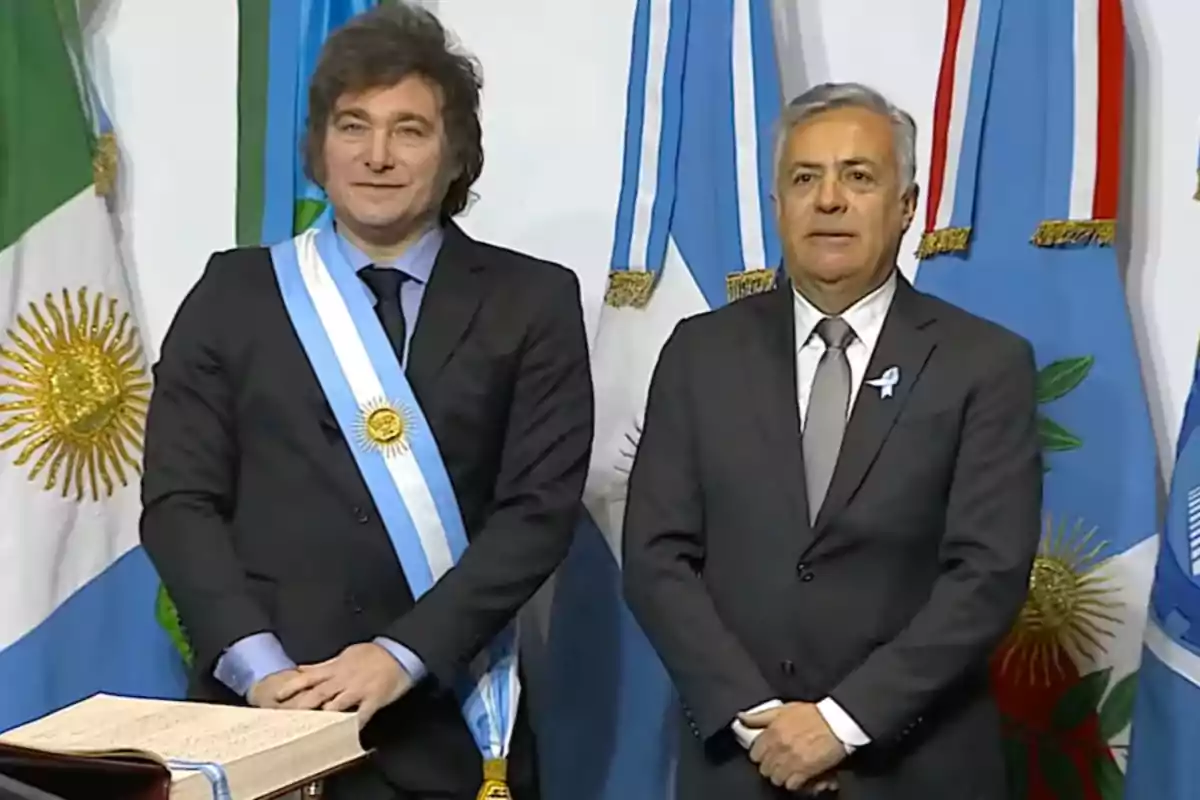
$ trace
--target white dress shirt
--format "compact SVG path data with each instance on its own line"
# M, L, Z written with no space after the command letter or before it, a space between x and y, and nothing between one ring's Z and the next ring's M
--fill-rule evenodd
M883 285L864 297L840 315L855 334L845 350L851 373L851 394L847 411L852 409L895 293L897 279L894 272ZM818 363L826 348L824 341L815 332L817 324L826 316L799 293L794 292L794 312L797 349L797 390L800 418L803 425ZM848 752L869 743L869 738L852 717L831 698L827 697L817 703L817 710ZM749 748L761 730L751 730L735 719L732 728L743 747ZM775 699L751 709L752 713L780 706L782 701Z

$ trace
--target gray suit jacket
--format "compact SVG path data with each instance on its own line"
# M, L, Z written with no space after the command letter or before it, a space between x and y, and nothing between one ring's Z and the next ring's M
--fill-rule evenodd
M847 800L1003 799L1006 792L998 715L987 691L987 658L1012 624L1022 604L1040 533L1042 464L1037 433L1034 359L1024 338L921 292L901 279L867 372L868 379L895 365L902 376L890 398L865 385L856 397L831 486L814 525L808 519L796 389L796 352L791 284L681 322L665 345L652 381L645 425L631 476L624 532L624 575L627 600L671 673L687 717L680 761L680 797L690 800L783 797L763 779L728 730L736 713L773 697L814 702L831 695L873 740L842 764L840 797Z

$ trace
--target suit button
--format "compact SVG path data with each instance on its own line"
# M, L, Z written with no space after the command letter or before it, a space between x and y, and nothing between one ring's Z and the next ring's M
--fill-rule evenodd
M814 579L814 574L811 572L807 572L802 575L801 580L804 582L809 582Z
M806 573L808 565L804 562L799 562L796 567L797 573L802 576Z
M781 669L784 674L788 676L791 676L795 674L795 664L790 660L785 660L781 662Z
M355 507L353 510L357 521L364 524L369 521L369 515L362 507Z

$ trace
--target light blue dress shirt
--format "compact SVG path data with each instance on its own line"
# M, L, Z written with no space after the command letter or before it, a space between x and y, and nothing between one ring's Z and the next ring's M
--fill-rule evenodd
M401 285L401 305L406 321L405 361L424 295L436 259L444 239L444 232L439 226L428 232L395 261L388 263L375 262L340 234L337 240L342 254L355 272L366 266L400 269L410 278ZM244 698L256 683L271 674L296 667L295 662L287 655L277 637L271 632L260 632L244 638L233 644L217 661L213 676ZM427 673L422 659L404 645L385 637L376 637L375 642L392 654L415 682L420 681ZM364 282L361 287L373 305L378 301Z

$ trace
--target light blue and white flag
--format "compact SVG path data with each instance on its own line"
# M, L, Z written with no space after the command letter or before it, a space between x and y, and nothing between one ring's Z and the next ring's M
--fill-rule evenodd
M142 348L131 290L104 195L114 187L117 146L88 76L80 26L72 3L0 0L0 732L98 692L172 697L181 695L186 681L177 654L154 618L157 577L138 542L139 486L143 427L151 386L150 368Z
M556 584L546 655L547 675L538 732L546 800L654 799L672 796L677 718L673 691L664 668L622 599L620 572L621 537L627 475L636 446L650 378L663 343L680 320L773 285L780 252L769 198L773 171L771 133L782 103L769 3L752 0L638 0L634 25L628 87L623 179L616 219L610 278L592 356L597 399L594 452L584 497L588 513Z

